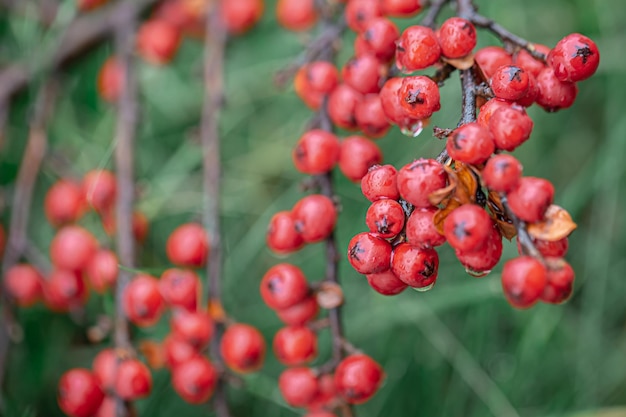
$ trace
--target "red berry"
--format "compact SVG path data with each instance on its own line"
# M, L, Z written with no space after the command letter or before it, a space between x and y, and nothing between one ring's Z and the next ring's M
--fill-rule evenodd
M336 390L334 382L334 374L323 374L318 377L318 393L312 402L307 405L309 412L313 412L313 417L329 417L329 414L322 409L332 407L336 400ZM330 413L330 417L336 417L334 414ZM317 410L319 411L312 411ZM320 413L322 414L315 414Z
M372 203L366 214L366 223L370 231L378 236L386 239L391 238L399 234L403 230L405 221L405 215L402 206L396 201L388 199L383 199Z
M299 268L293 265L285 263L281 263L274 266L267 271L262 279L260 289L263 300L271 309L282 309L290 307L304 300L307 296L309 292L308 284L305 276Z
M43 292L45 304L53 311L64 312L83 306L88 298L88 290L81 276L75 271L57 269L52 272L44 282Z
M561 81L576 82L584 80L592 76L595 72L599 64L600 56L597 46L592 40L585 36L577 33L573 33L561 39L549 54L548 59L549 64L553 68L556 78Z
M512 101L521 99L528 93L529 85L529 75L522 69L515 66L502 66L496 70L490 79L490 85L496 97L499 98Z
M367 355L361 354L353 354L343 359L336 368L334 380L337 391L342 396L344 400L351 404L360 404L366 402L376 393L384 378L384 371L380 365Z
M107 59L102 66L98 74L97 83L97 89L98 93L102 99L108 102L113 103L117 102L126 83L124 69L120 61L114 56L107 58Z
M516 106L504 107L499 109L494 112L489 121L489 129L493 136L497 148L509 151L512 151L525 142L529 138L533 128L533 122L524 109Z
M349 130L353 130L357 128L355 114L357 103L363 99L363 95L348 85L341 83L333 90L328 99L328 105L327 105L329 117L335 125L341 128Z
M388 19L380 17L372 19L368 22L364 31L358 35L357 39L361 39L366 52L374 55L383 62L389 61L395 54L395 41L399 38L400 33L395 23Z
M143 213L138 211L134 211L132 217L132 223L133 235L137 241L137 242L142 243L144 242L147 236L149 229L149 224L147 216Z
M502 241L502 237L497 227L495 225L491 227L489 236L486 243L481 248L476 251L462 251L456 250L455 253L461 264L466 268L467 272L477 277L486 275L488 273L497 265L501 257L503 248Z
M97 354L93 361L92 367L94 376L102 389L108 392L114 389L118 364L118 357L114 349L104 349Z
M197 355L199 354L198 349L197 349L185 340L174 334L169 334L164 340L162 345L164 358L166 364L168 368L173 369Z
M311 369L307 368L289 368L281 373L279 380L279 388L283 397L288 404L294 407L306 407L314 400L318 393L319 389L319 384L315 375Z
M321 174L332 170L339 158L340 150L340 144L338 139L333 133L318 129L313 129L303 134L298 141L292 153L292 158L295 166L300 172L311 175Z
M277 310L275 311L281 321L288 325L295 326L300 326L305 324L315 318L319 311L319 306L315 296L310 296L296 304L286 308Z
M401 87L398 91L401 105L406 111L409 116L415 119L421 120L430 117L436 111L440 110L440 98L439 89L436 83L429 78L424 76L410 76L404 78Z
M104 292L115 284L119 272L117 255L113 251L106 249L100 249L93 255L87 264L85 269L85 273L93 289L100 293Z
M304 243L301 235L297 232L294 219L291 211L278 211L271 219L266 234L266 242L268 247L274 252L280 254L290 253L296 251L302 247Z
M478 205L472 204L465 204L455 209L446 217L443 228L445 236L448 242L454 249L465 252L471 252L480 250L487 243L491 229L491 219L486 211Z
M391 165L375 165L370 168L365 176L361 180L361 190L365 197L372 202L380 199L387 198L394 200L396 200L400 197L397 186L397 170Z
M339 73L336 67L332 63L324 61L315 61L301 66L294 78L294 88L296 93L310 109L316 110L320 108L324 98L330 94L335 88L339 81Z
M273 349L278 360L285 365L290 366L295 366L302 365L313 360L317 354L317 334L307 327L301 326L291 326L282 328L276 333L273 343Z
M369 274L383 272L389 269L390 265L392 249L390 243L383 239L377 237L370 233L364 232L358 234L351 239L348 246L348 259L353 268L358 272L362 274Z
M480 108L480 112L477 119L477 123L484 127L488 127L490 119L495 112L501 108L508 108L514 105L511 102L495 98L490 100L481 107Z
M440 234L434 224L433 219L437 211L433 206L429 208L415 209L411 214L406 222L406 237L408 242L413 246L426 248L439 246L445 243L446 239L444 235Z
M422 26L409 26L402 34L396 45L396 64L397 68L403 71L410 72L426 68L434 64L439 60L441 54L441 50L434 31L428 27Z
M554 187L549 181L541 178L531 177L522 177L511 191L507 194L510 210L519 218L527 222L532 223L542 220L547 209L553 203L554 191Z
M537 84L536 78L532 74L528 74L529 78L529 85L527 93L519 100L515 101L515 104L525 107L529 107L533 105L539 94L539 88Z
M211 362L206 358L202 356L195 356L172 369L172 385L175 391L187 402L194 404L200 404L208 401L211 397L217 385L219 377L217 372Z
M91 417L96 413L104 398L104 394L93 374L86 369L75 368L64 373L59 381L58 404L62 411L70 417Z
M167 22L185 35L203 40L205 29L204 18L206 11L206 4L196 2L188 0L170 0L158 3L151 15L152 19L157 20L163 20Z
M154 277L144 274L136 275L124 290L122 303L126 315L130 321L139 326L145 327L154 325L158 322L165 304L159 290L159 281Z
M456 129L447 139L446 148L450 157L458 161L469 164L480 164L486 161L495 150L494 138L488 129L474 122L475 123L468 123Z
M276 15L278 23L289 30L296 31L304 31L309 29L316 23L318 16L315 4L315 0L279 0L276 6Z
M61 179L51 186L46 194L44 204L44 212L49 222L54 226L59 226L79 220L83 213L85 208L85 202L83 196L82 190L80 185L70 180L65 180Z
M402 243L394 247L391 265L391 270L398 278L409 286L420 289L427 289L434 285L437 278L439 260L437 252L433 249L429 248L421 248L415 247L408 243Z
M342 173L350 180L356 182L360 181L367 173L371 166L378 164L382 161L382 153L380 149L375 143L368 139L360 136L351 136L344 139L341 143L341 147L339 161L339 167Z
M355 90L363 94L376 93L380 90L379 81L384 70L383 64L373 55L366 54L351 59L345 64L342 70L342 77L344 82Z
M89 205L99 212L104 212L112 210L117 194L117 189L116 178L110 171L104 170L95 170L87 173L83 178L82 187L85 198Z
M165 302L172 306L183 308L189 311L196 311L198 293L201 286L200 281L195 272L188 270L176 269L172 268L163 272L159 281L159 290Z
M146 397L150 394L152 387L152 376L150 371L147 366L138 360L134 359L128 359L121 362L118 367L117 376L115 383L115 391L119 397L125 400L135 400Z
M399 94L399 91L402 86L403 78L398 77L394 77L387 80L383 86L379 94L381 102L382 109L389 121L397 125L401 128L406 128L417 123L417 119L411 117L402 104L402 99Z
M171 325L172 333L184 340L199 350L207 345L212 337L214 332L214 323L208 313L199 311L197 312L190 312L183 310L174 311L171 321Z
M296 230L300 233L306 243L315 243L325 239L331 234L336 224L337 216L337 210L332 200L324 195L314 194L302 198L293 206L292 211L296 226Z
M362 100L357 103L355 110L355 117L358 127L364 134L370 138L379 138L385 135L389 129L390 125L384 112L379 94L367 94Z
M546 258L545 260L547 268L547 283L541 295L541 300L548 303L558 304L566 301L571 295L573 291L573 284L575 276L573 269L566 261L560 258Z
M79 226L72 225L63 227L57 232L50 245L50 257L53 264L60 269L65 269L75 271L79 271L84 269L97 250L98 243L94 236L87 230Z
M510 304L518 308L527 308L536 303L546 287L547 279L547 272L545 267L537 259L527 256L523 256L507 261L505 264L501 276L504 293Z
M562 81L557 79L552 68L548 67L539 73L536 79L539 93L536 99L537 104L549 112L554 112L571 106L574 102L578 92L576 84L570 82Z
M567 236L566 237L556 241L547 241L543 240L533 239L533 243L536 249L540 252L542 256L547 257L554 257L558 258L563 257L567 253L569 244ZM517 246L518 244L518 253L522 254L522 248L518 239Z
M166 247L166 252L169 259L172 263L182 266L193 267L200 267L204 265L208 256L210 248L207 235L202 225L195 223L186 223L176 228L170 235L167 240Z
M95 416L96 417L116 417L116 412L117 402L115 398L110 396L105 396Z
M3 278L4 284L4 289L9 296L15 303L21 307L30 307L40 300L42 295L42 291L41 284L43 279L39 272L32 266L28 264L17 264L8 269L5 273Z
M263 0L220 0L221 10L221 17L226 26L227 30L231 33L236 34L242 34L250 29L261 19L264 9L264 4Z
M382 16L382 6L378 0L350 0L347 5L345 11L346 21L350 29L358 33L366 30L368 23L375 18Z
M441 50L442 55L448 58L460 58L469 54L476 45L476 29L472 23L465 19L457 17L453 17L446 20L441 26L437 32L437 36Z
M511 65L512 61L511 55L502 48L495 46L490 46L479 49L474 56L475 61L481 69L486 79L490 79L499 67Z
M226 365L235 372L242 373L249 373L260 369L263 364L266 349L265 342L262 335L255 327L245 324L238 323L228 327L222 337L220 344L220 351Z
M305 417L337 417L337 415L333 413L328 411L321 410L319 411L312 411L303 416Z
M546 64L543 62L534 58L530 53L521 48L513 58L513 64L523 69L531 75L535 77L546 67ZM540 44L534 44L535 50L538 52L543 53L547 57L550 52L550 48L544 45Z
M422 0L386 0L382 2L383 10L384 14L389 16L398 17L410 17L414 15L419 13L422 9Z
M485 184L489 189L498 192L509 192L518 182L522 175L522 165L516 158L511 155L505 154L494 155L494 156L488 160L482 172L482 177Z
M400 280L391 270L388 270L383 272L366 275L369 285L377 292L383 295L389 296L396 295L404 291L408 287L407 284Z
M402 167L398 173L397 182L399 193L405 200L418 208L427 208L432 205L429 200L429 195L434 192L446 186L447 180L447 175L442 165L433 159L418 159Z
M137 46L138 54L145 60L151 64L156 65L164 65L170 62L174 57L179 47L181 39L180 33L174 26L163 20L149 20L140 27L137 36Z

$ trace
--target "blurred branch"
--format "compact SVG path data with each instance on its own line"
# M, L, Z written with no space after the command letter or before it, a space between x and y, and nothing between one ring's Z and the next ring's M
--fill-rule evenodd
M422 26L426 26L435 29L436 20L440 13L442 9L450 0L434 0L430 2L428 10L420 23Z

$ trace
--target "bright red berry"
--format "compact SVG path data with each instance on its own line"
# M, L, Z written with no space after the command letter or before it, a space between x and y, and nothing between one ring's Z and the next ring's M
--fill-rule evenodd
M370 286L377 292L383 295L389 296L396 295L404 291L409 286L398 278L391 270L388 270L383 272L371 274L367 274L366 277Z
M490 79L490 85L496 97L501 99L514 101L522 98L528 93L529 85L529 77L524 69L514 66L504 66L497 69Z
M445 243L446 239L444 235L440 234L434 224L433 219L438 209L431 207L429 208L415 209L411 214L406 222L406 237L408 242L413 246L426 248L439 246Z
M554 112L571 106L575 101L578 91L576 84L565 81L561 81L557 79L552 68L548 67L539 73L536 79L539 92L536 101L541 107L550 112Z
M480 164L486 161L495 150L494 138L488 128L483 127L477 123L468 123L456 129L447 139L446 148L451 158L458 161L469 164Z
M142 327L151 326L158 322L165 304L162 296L159 290L159 281L155 278L149 275L143 274L136 275L124 290L122 303L126 315L130 321L137 325Z
M3 279L4 283L4 289L9 296L15 303L21 307L29 307L33 305L41 299L42 293L41 285L43 278L36 268L28 264L18 264L13 266L5 272Z
M294 88L296 93L310 109L316 110L320 108L324 98L332 92L338 84L339 80L339 73L336 67L332 63L325 61L315 61L301 66L294 78Z
M350 0L347 5L345 11L346 21L350 29L358 33L366 30L368 23L375 18L382 16L382 6L378 0Z
M475 61L479 66L487 79L491 78L499 67L511 65L512 61L511 55L502 48L497 46L488 46L478 50L474 57Z
M600 56L597 46L592 40L585 36L577 33L573 33L560 40L557 44L550 52L548 58L548 62L553 69L556 77L559 81L576 82L584 80L592 76L598 68Z
M124 68L119 60L114 56L108 58L103 64L98 74L97 83L97 89L98 93L102 99L110 103L115 103L120 96L123 88L125 88L125 77Z
M119 363L117 371L117 377L115 383L115 391L120 398L127 400L135 400L146 397L150 394L152 387L152 376L150 371L146 365L136 359L127 359Z
M533 239L533 243L536 249L540 252L542 256L547 257L552 257L559 258L565 256L568 250L569 245L568 238L567 237L554 241L547 241L543 240ZM523 251L519 241L519 239L517 243L518 247L518 253L521 255Z
M389 16L396 17L410 17L414 15L419 13L422 9L422 0L384 0L382 4L384 14Z
M391 165L375 165L370 168L365 176L361 180L361 190L365 197L372 202L380 199L387 198L394 200L396 200L400 197L397 186L397 171L395 167Z
M318 18L318 14L315 5L315 0L279 0L276 6L276 15L278 23L289 30L296 31L304 31L310 29L316 22Z
M517 184L522 175L523 168L521 164L514 156L506 154L497 154L488 160L482 172L482 177L485 184L490 190L507 193Z
M330 412L330 416L324 412L324 409L332 406L336 400L337 395L334 380L334 374L323 374L318 377L318 392L314 399L307 407L310 413L318 409L321 414L313 414L313 417L337 417Z
M432 205L429 200L429 195L434 192L446 186L447 180L447 175L442 165L438 162L432 159L418 159L402 167L398 173L397 180L398 189L401 196L408 202L419 208L426 208Z
M443 228L445 236L450 246L460 251L469 252L480 250L488 240L491 228L491 219L486 211L478 205L472 204L465 204L455 209L446 217Z
M335 385L338 392L348 403L355 404L360 404L366 402L376 393L382 382L385 376L382 367L369 356L362 354L353 354L343 359L337 367L335 371Z
M392 248L389 242L370 233L364 232L358 234L351 239L348 246L348 259L353 268L358 272L362 274L370 274L384 272L390 268Z
M382 107L381 99L379 94L367 94L362 100L357 103L355 110L355 118L359 129L369 138L380 138L386 134L390 127L387 117Z
M397 68L403 71L410 72L426 68L434 64L439 60L441 54L441 50L434 31L427 26L411 26L404 30L400 38L396 44L396 64Z
M342 70L342 78L345 83L357 91L363 94L376 93L380 90L379 83L382 74L384 70L384 65L374 55L364 54L364 55L352 58L345 64Z
M289 368L281 373L279 380L279 388L286 402L292 406L297 407L306 407L314 400L318 393L319 389L319 384L317 378L311 369L307 368Z
M285 365L290 366L295 366L302 365L311 361L317 356L317 337L316 333L307 327L303 326L289 326L281 329L276 333L273 343L273 349L278 360Z
M91 285L94 290L100 293L104 292L115 284L119 271L117 255L113 251L106 249L99 249L91 258L87 264L85 270L85 274Z
M300 172L311 175L315 175L325 173L332 170L339 158L340 152L340 143L337 137L333 133L318 129L306 131L299 139L292 153L292 158L295 166Z
M263 300L270 308L277 309L282 309L290 307L304 300L309 292L308 284L305 276L299 268L293 265L286 263L282 263L274 266L267 271L262 279L260 289Z
M104 394L93 374L86 369L75 368L64 373L59 381L59 390L57 399L59 406L64 413L71 417L91 417L96 413L104 398Z
M375 143L368 139L360 136L348 136L341 143L339 162L339 167L342 173L350 180L356 182L360 181L367 173L369 168L382 162L382 153L380 149Z
M52 262L56 267L73 271L80 271L84 269L97 250L98 243L94 236L87 230L79 226L70 225L62 228L57 232L50 245L50 257Z
M235 372L242 373L248 373L253 372L261 368L265 356L266 346L262 335L255 327L245 324L238 323L228 327L222 337L220 344L220 351L226 365Z
M547 272L545 266L540 263L537 259L527 256L522 256L508 261L505 263L501 276L504 293L507 299L514 307L521 308L527 308L536 303L546 287L547 279Z
M97 354L93 361L92 365L93 373L102 389L108 392L114 389L118 364L118 357L114 349L104 349Z
M507 195L510 209L519 218L527 222L533 223L542 220L547 209L553 203L554 193L554 186L547 180L541 178L531 177L522 177L511 191Z
M509 151L512 151L528 140L532 131L534 124L532 120L523 108L516 106L504 107L499 109L494 112L489 121L489 130L493 135L494 141L497 148Z
M398 278L409 286L420 289L426 289L431 287L435 282L437 278L439 260L437 252L431 248L421 248L415 247L408 243L402 243L394 247L391 263L391 270Z
M174 57L179 47L181 39L180 32L171 24L163 20L149 20L140 27L137 36L137 46L138 54L145 60L151 64L156 65L164 65L170 62Z
M417 119L410 116L409 113L402 104L402 99L399 94L399 91L402 86L403 78L399 77L392 77L386 81L379 94L380 99L383 112L389 121L397 125L401 128L407 128L417 123Z
M117 193L116 177L109 171L105 170L94 170L85 174L83 178L82 187L87 203L97 211L100 212L106 212L111 210L116 199Z
M196 311L198 293L201 286L199 278L195 272L189 270L177 269L174 268L164 271L159 280L159 289L162 296L166 303L172 306L186 309L188 311Z
M295 326L300 326L305 324L314 319L319 311L319 305L315 296L309 296L303 300L289 307L275 311L281 321L288 325Z
M277 212L271 219L266 234L266 243L269 248L276 253L283 254L296 251L302 247L304 243L303 239L296 229L295 221L291 212L286 210Z
M548 303L557 304L564 302L570 297L573 291L573 284L575 276L574 270L572 268L566 261L561 258L547 258L545 259L547 270L547 283L541 295L541 300Z
M429 78L424 76L410 76L404 78L401 86L398 91L398 95L400 99L400 103L410 117L420 120L428 118L436 111L440 110L440 98L439 89L436 83Z
M172 369L172 385L175 391L187 402L193 404L200 404L208 401L211 397L218 383L218 373L210 361L205 356L195 356Z
M170 235L167 240L166 247L166 252L169 259L172 263L182 266L193 267L200 267L204 265L208 256L210 248L207 235L202 225L195 223L186 223L176 228Z
M405 214L401 205L396 201L388 199L384 199L373 202L368 209L366 215L366 223L370 231L380 237L385 239L394 237L403 230L405 221Z
M461 264L466 268L467 272L475 276L483 276L490 272L498 263L501 257L503 248L502 241L502 237L497 227L492 226L490 230L490 234L485 244L479 249L475 251L462 251L456 250L455 253Z
M83 306L88 298L88 289L78 272L69 270L55 269L44 282L43 292L44 296L44 301L48 308L54 311L65 312Z
M168 368L173 369L197 355L199 354L199 350L178 336L170 333L164 340L162 346L164 359Z
M306 243L316 243L328 237L334 228L337 218L337 210L334 203L330 198L320 194L313 194L302 198L292 207L292 213L295 221L296 229L299 232Z
M460 58L469 54L476 45L476 29L472 23L465 19L457 17L453 17L446 20L441 26L437 32L437 36L441 50L442 55L448 58Z
M264 10L264 4L263 0L220 0L221 10L221 17L226 26L227 30L231 33L239 35L244 33L251 29L261 18Z
M353 130L357 128L355 114L357 103L363 99L363 95L345 83L340 84L333 90L328 99L328 103L327 107L329 116L334 124L342 129Z
M357 39L361 39L366 53L372 54L382 61L387 63L395 54L395 43L399 37L400 33L395 23L388 19L380 17L372 19L368 22L364 31L358 35Z
M523 49L520 49L513 57L513 64L527 71L531 75L535 77L546 67L545 63L539 60L534 58L530 53ZM534 44L535 51L542 53L547 57L550 52L550 48L544 45L540 44Z
M208 313L203 311L191 312L183 310L175 311L171 319L171 325L172 333L184 340L199 350L207 345L213 336L214 330L214 322Z
M480 112L477 118L477 123L484 127L488 127L490 119L495 112L501 108L508 108L514 105L514 104L508 101L503 100L495 98L488 101L480 108Z
M85 202L81 186L73 181L61 179L51 186L46 194L44 202L44 212L49 222L54 226L59 226L77 221L83 214L85 207Z

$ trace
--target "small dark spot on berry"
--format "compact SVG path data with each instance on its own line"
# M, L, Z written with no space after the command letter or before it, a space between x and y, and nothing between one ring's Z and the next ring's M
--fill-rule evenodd
M421 97L421 91L422 90L418 89L414 91L410 91L406 97L405 98L405 102L413 106L420 104L420 105L425 103L425 101L423 97Z
M415 161L408 169L408 170L412 171L416 169L417 168L419 168L423 171L427 170L426 169L427 162L422 160L418 160L420 161Z
M373 36L372 31L370 28L363 33L363 39L367 41L368 41L372 40Z
M384 234L390 233L389 232L389 227L392 225L388 223L388 221L387 217L385 214L381 220L382 221L376 221L375 224L379 233Z
M396 50L403 53L404 52L406 52L406 50L399 42L396 46Z
M429 261L425 261L423 270L419 273L425 278L429 278L433 275L435 271L435 267L434 263Z
M504 160L498 160L496 163L495 167L497 171L502 172L504 172L509 166L510 165L508 161Z
M461 150L464 148L463 147L460 143L464 142L466 138L465 135L461 134L462 133L458 133L452 136L452 142L455 149L456 150Z
M466 228L466 225L464 221L462 221L454 225L454 234L457 239L462 240L470 236L472 235L470 234Z
M281 280L279 276L274 276L268 280L267 288L268 286L268 288L271 293L275 293L280 291L281 284Z
M365 15L363 11L358 11L355 16L357 21L361 22L365 19Z
M507 71L507 73L509 77L509 82L515 81L520 82L521 82L521 73L524 71L517 67L510 67Z
M352 248L350 248L349 254L350 258L360 261L359 254L361 254L365 252L365 250L361 247L360 242L356 242Z
M302 144L298 144L295 150L295 155L298 160L301 160L305 158L307 154L307 153Z
M583 46L576 45L576 51L573 55L572 58L581 57L582 59L583 64L587 64L588 57L589 57L595 54L593 53L588 45L584 44Z

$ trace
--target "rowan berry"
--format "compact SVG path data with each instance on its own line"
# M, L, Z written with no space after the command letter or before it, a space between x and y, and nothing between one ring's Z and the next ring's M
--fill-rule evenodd
M357 124L355 114L357 103L363 99L363 95L351 87L346 84L342 83L335 88L329 96L327 106L329 117L335 125L341 128L349 130L353 130L357 128Z
M64 312L83 306L88 298L88 289L80 275L75 271L55 269L44 282L43 290L44 300L47 307L53 311Z
M527 93L520 99L516 100L514 104L520 105L518 106L528 107L532 106L535 102L539 94L539 88L535 76L531 74L528 74L529 80L529 85Z
M549 181L541 178L531 177L522 177L511 191L507 195L509 207L514 214L519 218L527 222L532 223L542 220L547 209L553 203L554 191L554 187Z
M151 326L158 322L165 304L162 296L159 290L159 281L150 275L140 274L133 278L131 282L124 289L122 302L124 311L129 320L135 324L142 327Z
M36 268L28 264L17 264L8 269L5 273L3 279L4 289L10 298L20 307L30 307L40 300L42 295L42 289L41 285L43 278Z
M394 77L387 80L380 91L379 95L383 112L389 121L397 125L401 128L406 128L416 123L418 119L412 118L402 104L402 99L400 96L399 92L403 82L403 78L398 77Z
M94 359L92 365L93 373L100 387L107 392L111 392L114 388L116 380L118 363L118 357L114 349L104 349L97 354Z
M490 85L496 97L499 98L512 101L519 100L527 94L529 86L529 75L522 69L515 66L502 66L496 70L490 79Z
M68 371L62 375L59 381L57 398L59 406L64 413L71 417L91 417L96 413L104 398L104 394L93 374L87 369L75 368Z
M210 249L207 235L202 225L195 223L186 223L176 228L169 236L166 243L166 253L170 261L177 265L189 267L200 267L204 265L208 256Z
M436 83L429 78L424 76L410 76L404 78L398 93L401 105L406 111L409 117L420 120L427 118L440 109L440 98L439 89Z
M366 277L369 284L375 291L383 295L388 296L396 295L404 291L409 286L398 278L391 270L388 270L383 272L371 274L367 274Z
M334 382L334 374L323 374L318 377L318 392L314 399L307 406L309 412L319 412L323 414L314 414L313 417L328 417L327 414L322 413L325 409L332 406L336 400L336 390ZM337 417L335 415L331 413L331 417Z
M85 268L87 264L97 250L98 243L93 235L85 229L79 226L70 225L62 228L55 235L50 245L50 257L53 264L59 268L75 271L79 271Z
M206 357L198 355L176 366L172 371L172 385L177 394L187 402L193 404L200 404L208 401L211 397L217 385L219 377L218 373L212 364Z
M293 265L286 263L281 263L270 268L265 274L262 279L260 287L261 296L266 304L273 309L284 309L295 305L304 300L309 293L309 287L305 276L299 268Z
M159 281L159 290L166 303L172 306L182 308L188 311L196 311L198 294L201 285L199 278L194 271L172 268L163 272Z
M370 167L379 164L382 160L382 153L380 149L375 143L368 139L360 136L351 136L344 139L341 143L341 147L339 161L339 167L342 173L349 179L354 182L359 182L367 173Z
M300 172L311 175L315 175L325 173L332 170L339 158L340 152L340 143L337 137L333 133L318 129L306 131L299 139L292 153L292 159L295 166Z
M54 226L59 226L79 220L84 212L85 204L83 193L80 185L71 180L67 180L61 179L51 186L46 194L44 202L44 212L49 222Z
M332 200L324 195L314 194L302 198L293 206L292 211L296 226L296 230L301 234L306 243L315 243L325 239L332 233L337 219L337 210Z
M244 33L251 29L261 18L264 10L264 4L263 0L221 0L220 5L221 17L228 31L233 34L239 35Z
M600 56L597 46L592 40L585 36L577 33L573 33L561 39L551 51L548 56L548 62L553 69L556 78L561 81L572 82L576 82L584 80L592 76L598 68Z
M367 54L358 57L354 57L347 62L342 69L342 78L345 83L361 94L377 93L380 89L379 84L380 79L384 70L383 64L373 55Z
M506 154L495 155L488 160L482 172L482 177L485 184L490 190L507 193L517 184L522 175L522 165L514 156Z
M548 303L557 304L564 302L570 297L573 291L573 284L575 276L574 271L570 265L566 261L561 258L547 258L545 259L547 270L547 283L541 295L541 300Z
M137 50L139 55L147 62L154 65L164 65L169 63L174 57L179 47L181 39L180 33L174 26L163 20L149 20L140 27L137 34Z
M408 202L412 204L417 208L426 208L432 205L429 200L429 195L434 192L446 186L447 180L447 175L442 165L438 162L432 159L418 159L404 166L399 170L397 178L397 184L400 195Z
M383 109L381 99L379 94L367 94L362 100L357 103L354 116L358 127L364 134L370 138L379 138L385 135L389 129L390 125Z
M97 81L97 90L100 97L111 104L117 102L126 83L126 79L124 69L121 62L114 56L108 58L103 64L98 74Z
M439 233L433 222L437 210L434 206L428 208L414 209L406 222L406 236L407 240L412 246L425 248L432 247L436 247L444 244L446 240L445 236Z
M94 290L100 293L104 292L115 284L119 272L117 255L113 251L106 249L99 249L89 260L85 269L85 274L91 285Z
M490 272L498 263L501 257L503 248L501 235L498 228L494 225L492 225L486 242L481 248L475 251L462 251L456 250L455 253L459 261L466 269L469 273L475 276L483 276Z
M441 54L448 58L461 58L471 53L476 44L476 29L472 23L465 19L457 17L453 17L448 19L444 22L436 33L441 49Z
M391 238L397 235L403 230L405 221L405 214L401 205L396 201L388 199L382 199L372 203L368 209L366 215L366 223L370 231L374 234L384 239Z
M534 258L527 256L522 256L508 261L504 265L501 276L504 294L511 305L518 308L527 308L536 303L546 287L547 279L547 272L545 266L541 262Z
M315 318L319 311L319 305L315 296L309 296L303 300L289 307L283 309L275 310L278 317L285 324L293 326L300 326L305 324Z
M512 63L517 66L524 69L526 72L535 77L546 67L545 63L539 60L534 58L531 54L524 49L520 49L513 57ZM547 57L550 52L550 48L544 45L540 44L533 44L536 51L543 54Z
M239 373L249 373L260 369L263 364L266 349L265 342L262 335L255 327L245 324L238 323L228 327L222 337L220 344L220 352L226 365L232 370Z
M446 217L443 228L445 236L450 246L460 251L467 252L478 251L485 245L489 237L491 226L491 220L487 212L479 206L474 204L465 204L455 209Z
M381 199L388 198L396 201L400 197L397 186L397 171L395 167L391 165L375 165L370 168L365 176L361 180L361 190L364 196L372 202Z
M413 16L419 13L422 9L422 0L384 0L382 4L384 14L389 16L396 17L404 17L404 18Z
M456 129L447 139L446 148L451 158L458 161L469 164L480 164L486 161L495 150L494 138L489 130L475 122L468 123Z
M433 286L437 278L439 259L436 250L429 248L419 248L407 243L401 243L393 248L391 264L391 270L398 278L409 286L420 289L427 289Z
M361 41L366 53L370 53L383 62L387 62L395 56L395 41L399 38L400 33L395 23L388 19L380 17L371 19L367 25L364 31L357 36L357 42Z
M278 211L271 219L266 234L266 242L268 247L274 252L280 254L290 253L296 251L302 247L304 243L301 235L297 232L294 219L291 211Z
M486 79L490 79L499 68L503 66L508 66L512 64L512 56L502 48L497 46L488 46L478 50L475 54L474 59L481 69Z
M308 368L300 367L298 368L289 368L282 372L279 378L279 388L283 397L288 404L295 407L306 407L314 400L318 393L319 389L318 381L312 370Z
M344 400L351 404L360 404L366 402L376 393L382 382L385 376L382 367L370 357L364 354L353 354L343 359L336 368L334 380L337 391L342 396Z
M539 73L536 79L539 93L536 99L537 104L549 112L554 112L571 106L574 102L578 93L578 89L575 83L565 81L561 81L557 79L552 68L548 67Z
M197 355L199 354L198 349L193 346L179 336L174 334L167 335L162 344L164 360L166 365L169 369L173 369Z
M434 31L428 27L415 25L409 27L404 30L396 44L396 67L404 72L411 72L429 67L439 61L441 50Z
M280 329L276 334L273 341L273 349L278 360L283 364L289 366L295 366L302 365L311 361L317 356L317 337L316 333L307 327L303 326L290 326Z
M289 30L296 31L304 31L310 29L316 22L318 18L318 14L315 5L315 0L279 0L276 6L276 15L278 23Z
M117 194L117 189L116 178L110 171L104 170L93 170L84 175L82 183L82 187L87 203L98 212L106 212L112 210Z
M508 101L503 100L495 98L488 101L480 108L480 112L477 118L477 123L484 127L488 127L490 119L495 112L501 108L508 108L513 106L514 104Z
M378 0L350 0L345 9L345 18L349 28L357 33L365 31L368 24L371 20L382 16L382 6Z
M540 252L543 257L552 257L559 258L565 256L568 250L569 245L568 238L564 236L564 238L554 241L550 241L535 239L532 241L536 249ZM518 249L518 253L522 254L522 248L520 243L518 239L517 243Z
M184 35L202 39L205 31L205 17L207 6L205 2L197 2L193 0L168 0L160 3L155 7L151 15L151 19L165 21L174 27Z
M489 130L493 135L494 141L497 148L509 151L512 151L528 140L532 131L534 124L532 120L523 108L516 106L504 107L499 109L494 112L489 121Z
M115 391L118 396L125 400L135 400L147 397L150 393L152 389L152 376L150 371L146 365L136 359L127 359L120 362L117 369L117 377L115 383Z
M320 108L324 98L332 92L339 83L339 73L336 67L332 63L324 61L316 61L303 65L298 71L294 79L294 88L296 93L310 109L316 110Z
M96 417L116 417L117 403L116 397L109 396L105 396L95 416Z
M369 274L383 272L389 269L391 260L392 248L389 242L370 233L364 232L358 234L351 239L348 246L348 259L353 268L358 272L362 274Z
M214 333L214 322L208 313L203 311L191 312L183 310L179 310L174 312L171 319L171 325L172 333L184 340L199 350L206 346L211 339Z

